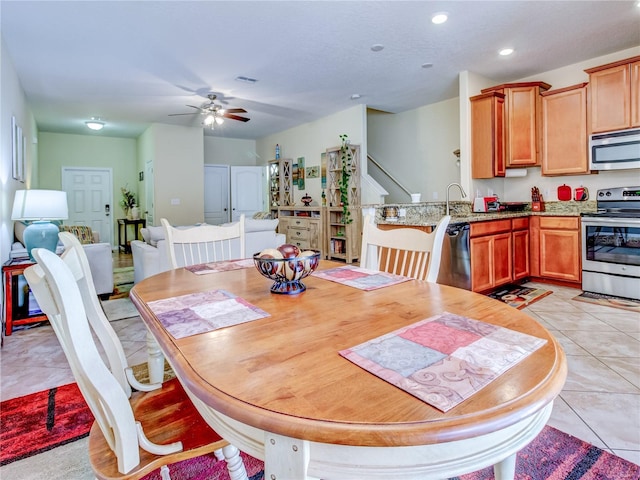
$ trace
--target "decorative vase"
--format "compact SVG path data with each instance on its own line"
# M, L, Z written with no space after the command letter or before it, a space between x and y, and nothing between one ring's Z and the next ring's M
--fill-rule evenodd
M132 220L136 220L140 219L140 213L139 209L137 205L135 205L131 208L130 212L131 218Z

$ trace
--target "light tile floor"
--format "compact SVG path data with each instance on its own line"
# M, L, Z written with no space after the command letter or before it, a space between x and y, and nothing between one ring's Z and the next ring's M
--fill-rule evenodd
M530 283L526 285L552 290L552 294L526 308L525 312L540 322L556 336L565 350L569 369L568 378L560 396L555 402L550 425L640 465L640 313L600 306L571 300L581 292L575 289L544 284ZM46 325L27 330L15 331L13 335L4 339L4 345L0 351L0 401L75 381L50 326ZM117 321L112 324L120 336L131 365L146 361L145 328L138 318Z

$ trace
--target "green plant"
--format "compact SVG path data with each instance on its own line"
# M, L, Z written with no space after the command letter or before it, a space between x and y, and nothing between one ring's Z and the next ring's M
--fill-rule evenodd
M122 198L120 204L124 211L127 212L136 205L135 195L126 187L121 187Z
M342 167L341 171L341 175L339 179L340 201L343 211L343 216L342 220L344 224L348 224L352 223L351 213L348 207L349 205L349 188L352 164L352 155L347 134L343 134L339 136L341 140L340 154Z

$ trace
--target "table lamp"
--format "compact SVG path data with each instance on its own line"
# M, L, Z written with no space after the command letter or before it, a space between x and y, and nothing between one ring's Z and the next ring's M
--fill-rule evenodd
M51 222L51 220L64 220L68 218L67 194L63 191L49 190L17 190L15 195L11 219L15 221L32 221L24 230L23 238L30 260L35 261L31 253L33 248L45 248L55 253L58 240L59 227Z

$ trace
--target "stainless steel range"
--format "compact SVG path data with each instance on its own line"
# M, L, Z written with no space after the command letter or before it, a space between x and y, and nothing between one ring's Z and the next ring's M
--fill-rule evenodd
M640 186L634 186L597 190L597 213L583 214L582 219L582 286L585 291L636 299L640 299Z

